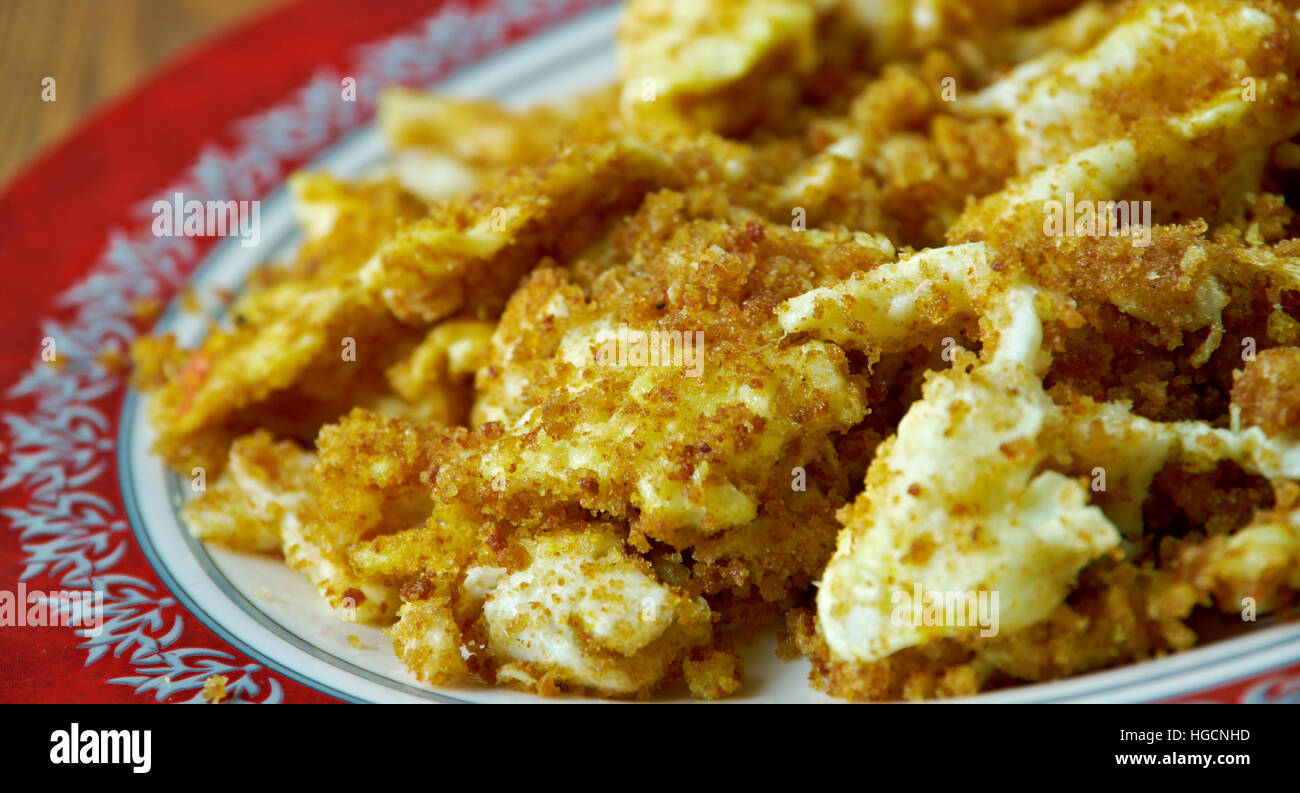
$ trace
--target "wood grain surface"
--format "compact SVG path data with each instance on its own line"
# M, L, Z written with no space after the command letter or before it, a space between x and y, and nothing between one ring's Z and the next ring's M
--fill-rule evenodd
M73 129L93 109L126 91L152 71L195 44L257 14L263 13L292 0L0 0L0 186L6 183L32 156ZM55 102L42 101L42 88L45 77L54 77Z

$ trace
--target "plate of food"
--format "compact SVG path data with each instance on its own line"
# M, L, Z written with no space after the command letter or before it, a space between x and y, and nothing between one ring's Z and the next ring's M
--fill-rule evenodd
M1296 701L1300 692L1300 231L1293 207L1300 184L1300 17L1280 2L839 2L828 0L439 3L339 41L338 50L260 87L247 112L193 125L188 166L164 165L100 232L98 258L61 288L6 398L6 462L0 481L22 581L31 588L95 591L102 603L99 624L74 627L84 684L160 699L532 702L601 700L807 702L967 699L978 701Z

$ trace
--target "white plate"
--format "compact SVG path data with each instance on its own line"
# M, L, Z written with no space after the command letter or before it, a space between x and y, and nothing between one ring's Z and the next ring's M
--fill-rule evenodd
M287 676L342 699L368 701L543 702L540 697L478 685L434 689L419 683L398 662L389 639L376 627L340 622L305 578L274 559L205 546L188 535L177 517L187 486L148 452L154 436L144 419L139 395L131 390L123 405L118 446L120 481L129 519L143 550L166 585L194 615L237 648ZM1024 686L975 698L981 701L1145 701L1180 696L1258 674L1300 660L1300 624L1263 628L1243 637L1163 659L1050 684ZM494 97L514 106L526 105L599 86L613 79L615 68L612 35L617 9L593 11L465 70L437 88L461 96ZM262 203L262 245L246 249L232 238L216 248L191 281L200 296L218 289L237 291L250 271L266 260L284 258L298 243L288 195L283 186ZM809 686L807 661L784 662L774 657L775 636L769 633L748 650L744 692L726 702L832 702ZM384 159L384 145L373 125L353 133L307 167L353 178ZM209 317L181 312L173 303L155 330L175 332L183 345L194 346L201 340ZM659 700L690 699L680 685L660 693ZM361 649L350 646L349 635L360 638Z

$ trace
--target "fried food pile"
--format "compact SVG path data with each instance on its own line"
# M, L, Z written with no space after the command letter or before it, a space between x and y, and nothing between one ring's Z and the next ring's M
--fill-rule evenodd
M133 354L161 458L186 475L201 466L210 485L183 513L195 535L239 549L282 554L344 618L388 625L397 654L419 679L438 686L476 679L529 691L641 698L676 680L701 699L729 695L744 686L740 649L765 625L782 629L780 653L811 658L813 685L846 699L932 698L1058 678L1193 647L1207 616L1286 613L1300 588L1300 228L1290 204L1300 181L1300 26L1294 4L1213 0L1113 2L1058 0L710 0L631 0L617 31L621 78L609 90L526 111L399 88L382 97L378 122L394 153L388 165L352 183L305 172L291 182L305 240L294 260L263 267L197 350L162 334L138 341ZM995 598L994 622L914 618L923 593Z

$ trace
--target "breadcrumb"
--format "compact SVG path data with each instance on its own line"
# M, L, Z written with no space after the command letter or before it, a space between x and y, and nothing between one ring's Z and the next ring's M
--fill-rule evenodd
M219 704L230 697L229 696L224 686L229 682L227 677L223 675L213 675L205 680L201 695L204 700L213 704Z

